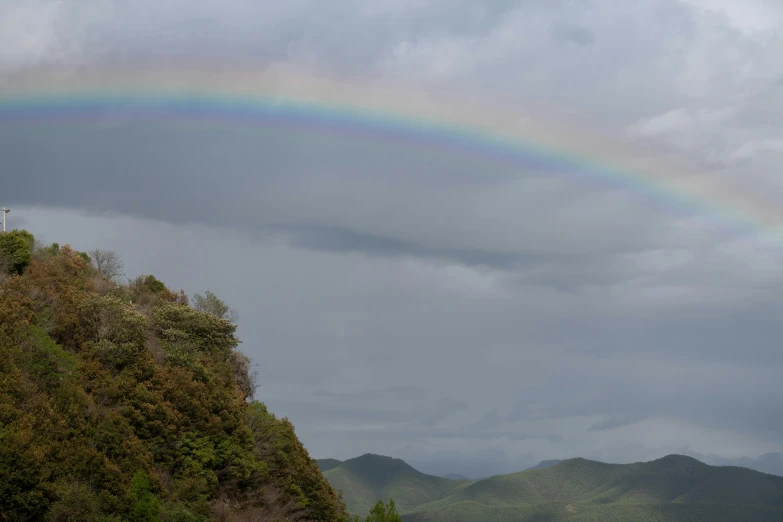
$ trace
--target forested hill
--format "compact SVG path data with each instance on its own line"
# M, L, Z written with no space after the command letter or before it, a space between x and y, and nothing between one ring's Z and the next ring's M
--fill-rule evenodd
M709 466L689 457L672 455L654 461L629 464L608 464L577 458L508 475L498 475L478 481L452 481L422 474L400 460L374 455L366 455L344 462L324 473L334 487L342 489L349 510L363 515L377 498L393 497L405 522L476 522L491 521L516 522L783 522L783 478L743 468Z
M184 292L173 292L153 276L142 276L125 285L113 282L119 259L110 252L81 253L63 245L37 246L31 234L18 230L0 236L0 521L66 521L145 522L301 520L344 521L345 507L299 441L290 422L274 417L261 402L251 401L254 389L247 358L237 350L238 343L228 307L212 294L197 296L192 307Z
M469 480L454 480L428 475L420 472L401 460L379 455L367 454L344 462L335 461L338 465L330 467L324 474L336 490L342 491L349 511L362 517L367 514L377 501L393 499L401 513L409 512L420 506L448 496L461 488L472 484ZM324 459L328 462L333 459Z

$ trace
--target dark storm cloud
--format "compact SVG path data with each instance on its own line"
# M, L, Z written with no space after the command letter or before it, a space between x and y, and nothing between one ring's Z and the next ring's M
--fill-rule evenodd
M369 141L356 150L356 140L338 136L316 137L303 133L274 133L271 129L227 130L215 133L187 130L177 126L131 123L109 127L81 126L75 128L8 122L0 124L0 148L9 171L22 173L6 191L8 199L24 204L40 204L78 208L94 214L122 213L180 223L200 223L245 228L257 237L284 236L297 247L332 252L359 252L374 256L417 257L502 269L547 265L550 273L562 272L553 261L567 271L602 270L581 253L566 254L559 261L547 253L550 232L544 230L548 216L539 212L539 204L521 185L518 205L511 205L487 223L475 222L463 209L463 205L493 205L483 193L488 190L502 191L504 184L536 177L476 159L466 162L425 152L406 154L404 146L388 147ZM604 236L621 249L639 248L641 240L615 234ZM635 227L649 227L649 235L663 231L653 218L646 222L637 219ZM374 209L388 213L369 216L365 210ZM607 212L607 226L628 226L615 223ZM460 226L473 221L473 231ZM516 237L508 235L517 221ZM537 245L525 239L534 235ZM496 212L487 207L481 213Z
M395 256L405 256L436 259L456 262L470 266L486 266L496 268L507 269L515 267L524 259L524 255L507 252L497 252L474 249L437 249L403 240L358 232L352 230L332 227L325 227L314 224L310 226L287 227L283 229L294 236L292 244L297 247L334 252L356 252L372 255L397 257Z
M758 240L715 227L714 217L674 211L596 181L464 153L296 129L226 126L209 132L174 122L133 122L112 111L88 122L65 124L0 121L0 205L12 206L11 226L27 226L46 240L121 251L130 274L151 273L190 293L211 289L240 311L242 347L259 364L260 396L277 414L289 416L313 456L347 458L371 451L406 458L426 471L480 476L517 471L544 459L580 456L616 461L645 460L680 450L709 455L711 460L777 469L783 424L779 319L783 311L780 251L760 249ZM277 61L429 87L491 98L524 119L531 104L551 107L599 132L629 133L658 154L683 154L698 165L716 166L773 196L781 189L774 174L780 162L781 63L780 8L764 1L710 3L698 0L645 2L504 1L488 3L437 1L260 2L170 1L47 3L14 0L0 4L0 73L35 64L180 58L251 61L260 67Z
M100 129L63 132L55 128L0 124L0 150L6 159L9 171L20 173L5 194L8 199L22 203L64 206L84 209L97 215L118 212L182 223L210 223L251 229L254 236L276 235L287 237L295 247L332 252L357 252L377 256L409 256L510 269L524 258L521 253L477 248L437 248L420 242L330 225L317 217L307 220L282 210L277 214L264 208L277 191L292 193L303 176L318 178L313 160L302 159L300 155L303 147L277 138L268 139L262 134L194 135L132 125L122 131ZM331 152L321 161L330 162L330 168L349 173L334 177L335 188L342 184L341 191L349 204L361 204L362 190L352 184L352 177L377 175L376 158L339 157ZM385 170L410 167L404 159L399 165L387 165ZM422 189L435 197L425 180ZM292 204L301 206L307 202L297 202L294 193ZM318 152L317 148L308 152L311 157ZM447 173L440 178L446 182Z

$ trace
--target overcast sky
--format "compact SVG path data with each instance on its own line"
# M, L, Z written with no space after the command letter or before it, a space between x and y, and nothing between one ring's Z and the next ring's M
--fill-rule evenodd
M484 158L349 136L250 126L196 129L151 122L67 126L0 121L1 205L11 206L10 227L26 227L45 241L116 250L123 256L129 277L149 272L190 294L210 289L238 310L242 348L259 367L259 399L291 420L313 456L345 459L369 452L404 458L426 471L482 475L519 470L544 459L580 456L614 462L648 460L674 452L695 454L710 462L775 462L781 472L783 409L781 322L783 311L782 249L761 248L758 238L730 232L715 216L680 212L594 181L580 183ZM716 165L757 190L779 191L783 139L783 4L775 0L495 0L481 4L462 0L133 0L0 0L0 73L6 83L27 66L103 62L207 59L257 64L284 63L335 75L405 83L420 91L445 88L522 112L523 102L557 107L561 114L704 164Z

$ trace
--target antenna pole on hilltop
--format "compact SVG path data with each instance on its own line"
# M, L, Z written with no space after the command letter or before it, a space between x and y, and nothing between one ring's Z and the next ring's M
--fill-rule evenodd
M10 209L3 207L2 211L3 217L2 215L3 227L3 233L7 232L6 231L6 214L10 212Z

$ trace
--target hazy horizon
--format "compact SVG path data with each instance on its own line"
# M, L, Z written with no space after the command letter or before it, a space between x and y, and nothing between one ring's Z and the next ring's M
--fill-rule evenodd
M475 465L467 464L458 460L451 462L444 461L442 462L424 461L420 463L401 459L416 470L426 474L435 476L460 475L473 480L477 480L494 476L527 470L547 461L562 461L577 458L586 458L579 456L571 456L563 458L549 458L523 464L520 469L511 464L497 465L496 463ZM755 458L744 457L733 459L722 458L714 455L702 455L692 452L684 451L665 454L643 460L617 461L598 461L613 464L629 464L637 462L644 462L656 460L673 454L691 457L712 466L733 466L742 467L774 475L783 476L783 453L771 453L759 456ZM343 462L366 455L365 454L337 460ZM334 458L318 456L316 460L324 460ZM385 457L400 458L393 455L380 455Z

